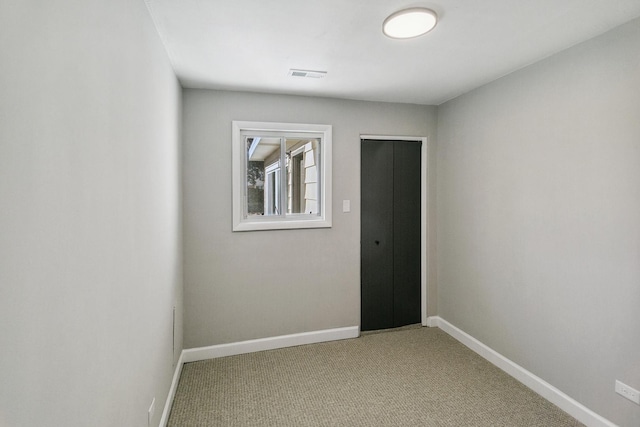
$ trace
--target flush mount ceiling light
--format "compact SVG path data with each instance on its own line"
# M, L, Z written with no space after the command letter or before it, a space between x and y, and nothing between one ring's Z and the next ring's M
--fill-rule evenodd
M427 33L435 27L437 22L437 16L435 12L426 8L410 8L393 13L383 22L383 31L385 35L391 38L402 39L417 37Z

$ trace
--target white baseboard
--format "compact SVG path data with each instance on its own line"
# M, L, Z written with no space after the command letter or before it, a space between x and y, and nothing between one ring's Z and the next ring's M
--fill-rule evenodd
M300 333L296 334L272 337L232 343L183 350L183 362L186 363L203 360L262 351L323 342L359 337L359 326L341 328Z
M168 421L170 412L180 378L183 365L183 351L181 354L177 362L169 392L168 396L165 403L162 415L159 426L161 427L165 427Z
M516 379L587 426L592 427L616 427L616 425L583 405L553 386L512 361L445 320L437 316L427 318L427 327L438 327L485 359Z
M359 326L316 331L245 341L241 342L218 345L183 350L177 363L169 393L167 397L159 426L166 427L182 370L183 364L186 363L222 357L295 346L353 338L357 338L360 334Z
M438 321L439 317L435 316L431 316L426 318L426 325L424 326L431 327L438 327Z

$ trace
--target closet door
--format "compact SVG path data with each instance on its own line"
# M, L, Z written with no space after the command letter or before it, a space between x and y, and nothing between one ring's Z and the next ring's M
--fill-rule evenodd
M373 330L393 327L394 318L393 301L394 297L393 278L393 251L394 247L393 232L393 144L388 141L362 141L361 164L361 330Z
M394 326L401 326L410 324L421 323L421 287L420 238L421 232L420 207L421 189L420 185L421 171L421 144L416 142L395 141L394 145L393 206L393 233L394 247L393 254L394 286Z
M361 144L361 329L365 331L395 327L420 322L420 183L420 167L421 151L419 142L400 141L363 140Z

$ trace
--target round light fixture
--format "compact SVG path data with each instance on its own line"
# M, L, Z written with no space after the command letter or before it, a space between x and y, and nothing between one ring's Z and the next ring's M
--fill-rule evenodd
M393 13L383 22L383 30L384 34L391 38L402 39L417 37L427 33L435 27L437 22L437 16L434 11L426 8L410 8Z

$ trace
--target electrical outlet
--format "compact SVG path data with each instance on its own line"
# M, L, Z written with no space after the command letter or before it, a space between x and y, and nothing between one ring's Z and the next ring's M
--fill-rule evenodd
M622 396L631 401L639 405L640 405L640 392L637 390L617 380L616 379L615 386L615 391Z
M148 411L148 426L151 426L152 421L155 410L155 397L154 397Z

